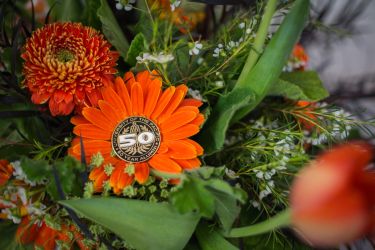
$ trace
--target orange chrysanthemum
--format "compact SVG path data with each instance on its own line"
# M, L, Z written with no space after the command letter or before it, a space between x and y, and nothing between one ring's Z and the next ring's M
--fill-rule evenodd
M2 186L7 183L7 182L11 177L13 172L13 168L9 163L7 160L0 160L0 186Z
M84 26L78 23L53 23L35 31L27 41L22 58L25 60L23 72L25 79L24 83L32 94L32 102L36 104L41 104L49 102L49 107L52 115L67 115L71 113L76 105L87 102L94 106L100 98L99 88L106 85L111 79L113 74L117 72L115 68L116 62L118 58L118 53L110 50L111 45L106 41L100 33L92 28Z
M198 133L205 117L200 113L198 108L202 103L194 99L184 99L188 88L184 85L172 86L162 91L162 83L160 78L145 71L135 76L131 72L126 73L124 79L117 77L114 83L114 87L103 88L101 92L103 99L99 101L99 108L89 107L84 108L81 115L73 117L71 121L75 126L73 133L82 137L87 162L91 159L94 154L100 153L104 159L104 163L91 171L89 177L94 183L95 190L100 192L103 188L103 182L108 181L114 192L118 194L135 180L140 183L145 183L148 178L151 168L159 171L171 173L179 173L186 169L198 168L201 163L197 157L203 154L203 149L199 144L188 138ZM155 124L160 132L160 144L154 154L143 161L135 162L130 162L122 159L118 156L113 154L113 140L114 130L126 120L133 117L144 118ZM79 159L81 155L80 137L75 138L69 151L71 155ZM112 171L105 171L108 166L112 167ZM133 167L133 173L126 170ZM142 153L141 145L139 144Z
M83 240L83 235L78 231L76 227L72 225L69 227L65 225L61 225L61 230L57 230L50 227L44 222L40 223L34 223L30 218L26 216L22 220L17 229L16 234L16 239L18 243L25 245L29 244L33 244L38 247L45 250L52 250L56 249L57 245L57 241L61 241L70 246L76 243L81 250L88 250L89 248L84 245Z
M204 11L196 11L198 10L191 11L181 8L177 8L172 11L171 8L171 0L149 0L149 2L152 6L152 8L157 9L161 9L162 11L159 18L166 19L170 18L172 21L179 29L183 33L187 33L187 31L195 28L198 23L202 22L205 17Z

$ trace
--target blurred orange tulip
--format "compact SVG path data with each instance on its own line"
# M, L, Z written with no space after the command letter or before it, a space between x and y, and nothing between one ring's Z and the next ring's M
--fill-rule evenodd
M311 244L317 246L336 246L342 243L347 243L370 233L374 228L375 194L374 196L375 184L375 172L372 172L366 168L369 164L373 156L373 150L372 146L364 142L351 142L337 147L325 153L301 172L292 186L291 193L292 222L298 232Z

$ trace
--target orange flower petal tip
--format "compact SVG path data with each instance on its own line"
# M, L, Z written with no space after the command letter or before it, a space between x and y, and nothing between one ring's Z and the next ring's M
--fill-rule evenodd
M77 108L85 103L96 105L100 95L99 90L102 86L106 86L110 80L117 71L115 68L118 57L118 53L110 50L111 45L106 41L100 33L92 28L84 26L79 23L54 23L46 25L35 31L25 44L24 51L21 56L24 60L23 74L25 78L24 83L32 95L31 99L34 104L43 104L48 102L50 111L53 116L70 114L77 105Z
M375 186L375 173L369 171L365 168L369 165L373 155L373 150L372 146L364 142L351 142L334 148L324 153L307 167L301 171L292 185L291 194L292 222L296 229L306 241L315 246L336 246L342 243L347 243L367 234L371 228L373 223L373 212L375 208L375 201L373 193Z

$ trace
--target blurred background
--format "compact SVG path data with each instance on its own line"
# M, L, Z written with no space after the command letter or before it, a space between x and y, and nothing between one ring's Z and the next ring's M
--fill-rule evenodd
M309 67L313 69L317 69L326 87L330 90L331 96L329 100L335 102L348 109L359 116L363 116L367 118L373 118L375 113L375 12L375 1L371 0L358 0L354 1L348 0L333 1L329 0L312 0L312 12L313 24L303 33L302 42L310 56Z

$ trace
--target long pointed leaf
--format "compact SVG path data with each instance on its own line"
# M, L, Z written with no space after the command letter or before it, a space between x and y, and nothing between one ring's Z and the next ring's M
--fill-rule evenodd
M115 198L95 198L93 199L67 200L59 203L76 211L86 218L107 228L115 233L130 244L137 249L141 250L145 249L150 250L154 249L173 250L182 249L187 243L193 233L200 218L195 214L186 214L182 215L172 210L171 206L166 203L152 203L144 201Z
M234 89L227 95L220 98L214 109L201 134L200 141L204 146L206 154L212 154L220 150L224 144L226 132L230 124L240 119L253 110L263 99L267 94L270 88L277 80L303 28L308 15L309 7L309 0L297 0L293 7L284 20L278 31L272 38L256 65L249 71L246 67L242 70L249 73L241 76Z

